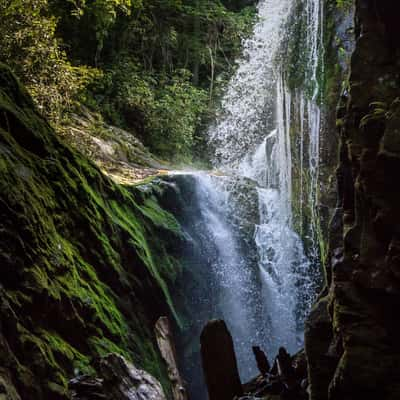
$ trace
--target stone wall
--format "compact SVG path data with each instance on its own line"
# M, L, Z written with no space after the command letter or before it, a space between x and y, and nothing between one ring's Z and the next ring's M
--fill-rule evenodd
M400 241L400 190L398 176L400 169L400 41L400 25L398 21L398 6L395 1L357 0L356 5L356 45L351 62L351 74L339 108L337 124L340 136L340 158L337 173L338 204L335 216L332 221L327 266L328 288L311 313L306 330L306 350L308 358L312 400L398 399L400 395L400 348L399 344L400 326L397 314L400 303L399 279Z

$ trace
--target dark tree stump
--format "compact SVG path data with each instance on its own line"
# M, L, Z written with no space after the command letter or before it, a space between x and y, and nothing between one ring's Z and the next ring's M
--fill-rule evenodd
M235 353L232 338L224 321L220 320L211 320L204 328L200 336L202 362L204 374L208 390L209 400L231 400L236 396L241 396L243 391L239 375Z

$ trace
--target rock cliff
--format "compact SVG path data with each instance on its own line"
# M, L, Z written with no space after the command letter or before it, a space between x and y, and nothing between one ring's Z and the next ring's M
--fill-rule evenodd
M340 136L339 165L337 170L338 192L338 206L331 224L330 243L327 267L327 288L311 313L306 330L306 350L308 358L312 400L396 399L400 398L400 350L398 340L400 328L397 312L400 303L399 274L400 247L399 243L400 209L400 192L398 181L400 166L400 56L398 6L395 1L357 0L356 5L356 46L352 56L350 77L339 106L337 124Z
M97 167L76 151L61 142L52 129L37 113L29 96L5 65L0 67L0 264L0 393L5 393L6 399L69 399L68 380L78 375L96 373L95 359L110 353L117 353L160 379L168 396L170 391L167 369L158 351L153 326L160 315L168 315L179 325L179 319L170 296L168 287L180 271L172 249L178 247L183 238L179 225L173 216L162 209L158 204L155 192L156 185L139 187L119 186L102 174Z

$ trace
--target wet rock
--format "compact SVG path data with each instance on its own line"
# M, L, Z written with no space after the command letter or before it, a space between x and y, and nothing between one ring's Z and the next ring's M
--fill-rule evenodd
M306 357L305 352L306 351L302 350L293 356L292 361L292 365L295 373L296 379L297 379L301 382L306 376L307 378L307 361Z
M177 364L177 358L175 346L171 328L169 321L167 317L160 317L155 326L155 332L158 345L162 356L167 366L169 378L172 384L173 398L175 400L187 400L187 394L184 382L180 375Z
M308 400L308 395L307 390L308 386L307 375L307 364L304 350L300 351L292 357L283 347L281 347L272 367L269 372L264 375L260 375L249 382L243 385L245 396L240 399L261 399L266 400L270 399L283 400Z
M277 359L278 375L280 376L284 379L293 379L295 374L294 367L293 369L292 363L292 359L289 354L284 347L281 347L278 354Z
M23 400L68 399L67 384L76 366L84 373L89 373L93 366L88 364L100 353L116 351L134 355L134 360L140 359L143 365L151 365L168 389L168 378L152 334L154 321L161 315L174 314L172 302L167 301L172 275L159 272L177 268L177 263L171 264L169 249L179 242L180 229L172 215L163 209L151 194L147 196L135 186L121 187L103 175L97 167L78 152L65 145L51 127L37 112L30 97L7 67L0 63L0 140L1 144L0 225L0 264L2 268L0 279L0 382L9 398L17 398L16 392ZM158 262L154 263L155 254Z
M83 375L73 379L69 382L69 386L72 392L72 399L74 400L85 399L89 400L106 399L106 396L103 392L103 380L99 378L93 377L87 375Z
M146 372L137 368L125 360L122 356L115 354L109 354L98 361L97 369L99 374L97 377L81 376L70 381L69 386L72 393L72 399L79 400L166 400L160 383L152 376Z
M331 321L328 309L328 298L322 298L313 308L307 322L305 332L305 343L308 362L308 367L310 370L309 380L311 392L311 399L326 399L326 389L333 374L338 361L333 354L329 355L329 348L332 340Z
M202 362L204 374L208 390L209 400L231 400L236 396L241 396L243 391L239 375L235 353L232 338L224 321L220 320L211 320L204 328L200 337Z
M356 47L352 57L351 73L339 128L341 145L338 172L338 208L342 213L342 226L337 223L335 235L330 239L326 298L321 299L312 312L306 330L306 347L309 369L311 400L381 399L379 400L400 399L400 354L398 340L400 333L398 310L400 304L398 264L398 248L400 217L399 207L400 201L399 181L400 159L399 131L400 127L398 100L400 87L399 80L400 46L399 42L400 26L396 17L398 10L398 2L360 0L355 3L356 9ZM338 258L331 249L342 248Z
M16 389L10 378L10 377L7 371L2 368L0 368L0 399L3 400L21 400L21 398Z
M264 352L257 346L253 346L252 350L256 360L257 366L261 374L261 375L265 375L269 372L271 367L270 366L268 359Z

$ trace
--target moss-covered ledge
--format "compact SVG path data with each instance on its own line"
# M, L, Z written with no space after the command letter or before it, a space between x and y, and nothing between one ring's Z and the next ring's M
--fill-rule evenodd
M7 67L0 65L0 280L0 380L10 393L18 393L22 399L68 399L67 382L76 373L93 372L92 359L109 352L117 352L160 379L165 389L169 390L166 371L156 347L153 331L154 322L162 314L169 315L179 323L168 289L179 271L179 264L168 247L179 244L183 239L180 228L175 218L160 207L154 194L139 187L121 187L106 177L86 158L61 142L47 122L36 111L28 94L19 84Z

